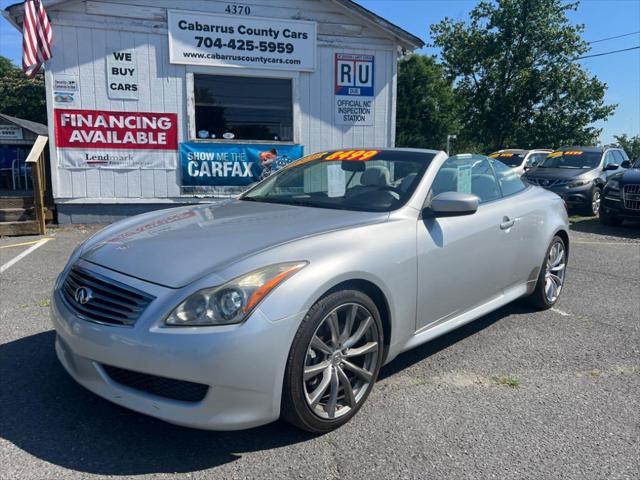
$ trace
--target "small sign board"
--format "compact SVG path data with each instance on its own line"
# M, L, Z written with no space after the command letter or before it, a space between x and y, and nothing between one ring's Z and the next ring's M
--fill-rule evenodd
M11 125L0 125L0 139L5 140L23 140L23 134L22 130L19 126Z
M334 87L335 99L335 122L339 125L362 126L374 125L375 77L375 57L371 55L335 53L335 83Z
M113 52L107 56L107 85L108 97L112 99L138 100L139 94L138 73L135 52L134 50L121 50Z

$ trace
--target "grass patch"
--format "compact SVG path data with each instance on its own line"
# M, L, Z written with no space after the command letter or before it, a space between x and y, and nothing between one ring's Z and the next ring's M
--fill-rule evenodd
M36 302L36 305L40 307L49 307L50 303L50 301L47 297L47 299L40 300Z
M522 382L518 378L511 376L495 376L491 378L495 383L502 386L506 386L512 388L519 388Z

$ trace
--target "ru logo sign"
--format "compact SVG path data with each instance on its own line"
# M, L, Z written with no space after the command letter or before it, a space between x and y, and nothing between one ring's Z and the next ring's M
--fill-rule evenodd
M343 54L337 53L335 56L335 95L345 96L374 97L374 55Z

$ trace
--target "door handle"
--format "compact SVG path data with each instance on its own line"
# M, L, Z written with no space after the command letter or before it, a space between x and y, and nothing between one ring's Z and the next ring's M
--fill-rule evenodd
M504 217L503 218L502 222L500 225L500 229L505 230L506 230L512 227L515 223L515 219L510 219L510 218L506 216Z

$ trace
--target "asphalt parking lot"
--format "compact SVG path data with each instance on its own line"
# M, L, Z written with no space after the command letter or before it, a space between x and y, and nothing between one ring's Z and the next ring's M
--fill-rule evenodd
M120 408L86 391L67 376L55 356L47 306L51 286L73 248L94 230L81 227L53 230L48 241L1 273L0 315L0 479L77 479L112 477L171 478L181 473L186 478L348 478L352 479L427 478L514 478L640 479L640 227L603 228L594 220L574 222L568 275L563 296L555 309L536 313L519 304L510 305L436 341L402 355L385 368L367 403L351 423L332 433L317 438L281 423L243 432L205 432L173 426ZM5 264L33 245L17 245L37 238L0 238L0 266Z

